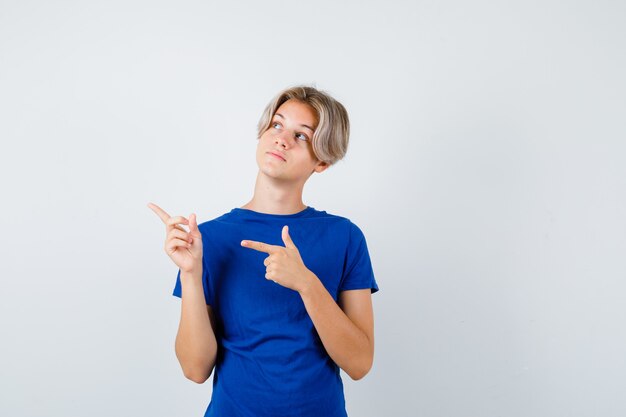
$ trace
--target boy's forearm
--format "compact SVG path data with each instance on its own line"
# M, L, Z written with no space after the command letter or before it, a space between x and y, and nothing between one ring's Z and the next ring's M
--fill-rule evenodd
M202 272L186 273L181 271L180 279L182 288L181 317L175 344L176 355L187 378L199 384L207 380L212 371L216 360L217 346L215 335L208 313L201 278Z
M300 293L306 309L312 321L328 354L338 366L344 370L354 381L362 378L371 368L373 360L373 346L365 333L354 324L338 305L316 275L312 273L309 286Z

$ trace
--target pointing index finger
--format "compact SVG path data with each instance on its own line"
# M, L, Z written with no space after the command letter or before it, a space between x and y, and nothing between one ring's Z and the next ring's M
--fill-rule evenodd
M262 252L266 253L271 254L275 252L275 248L274 245L270 245L262 242L253 241L249 240L242 240L241 242L241 246L242 246Z
M150 203L149 202L148 207L156 213L167 226L167 221L170 217L170 215L158 206L156 204Z

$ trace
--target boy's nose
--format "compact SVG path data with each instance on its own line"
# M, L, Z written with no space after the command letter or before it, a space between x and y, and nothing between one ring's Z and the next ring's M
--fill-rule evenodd
M277 143L282 146L286 146L287 145L290 143L288 138L285 133L280 133L282 134L278 134L275 138L276 143Z

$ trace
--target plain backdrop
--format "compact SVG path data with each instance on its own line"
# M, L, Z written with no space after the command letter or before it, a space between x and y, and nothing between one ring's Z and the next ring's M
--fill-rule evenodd
M376 342L374 367L364 379L354 382L342 371L349 416L499 417L626 416L623 392L626 373L625 291L626 261L626 5L620 1L263 1L5 1L0 1L0 165L1 191L0 416L202 416L210 399L212 378L200 386L184 378L175 356L174 342L180 316L180 300L172 295L177 268L163 250L165 227L146 204L152 200L173 215L196 213L201 223L242 205L251 199L256 175L256 124L267 102L283 88L304 82L330 93L347 107L352 127L348 155L336 165L310 179L304 190L304 204L350 218L365 234L380 292L373 294Z

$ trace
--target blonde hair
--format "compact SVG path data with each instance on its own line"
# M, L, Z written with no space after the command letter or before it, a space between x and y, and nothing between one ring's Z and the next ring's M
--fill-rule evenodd
M294 99L311 106L317 112L318 123L312 138L313 151L318 159L332 165L343 158L347 152L349 140L349 120L347 112L344 106L325 92L313 87L304 85L299 85L287 88L277 94L267 105L257 125L257 140L261 137L270 126L275 113L280 106L289 99Z

